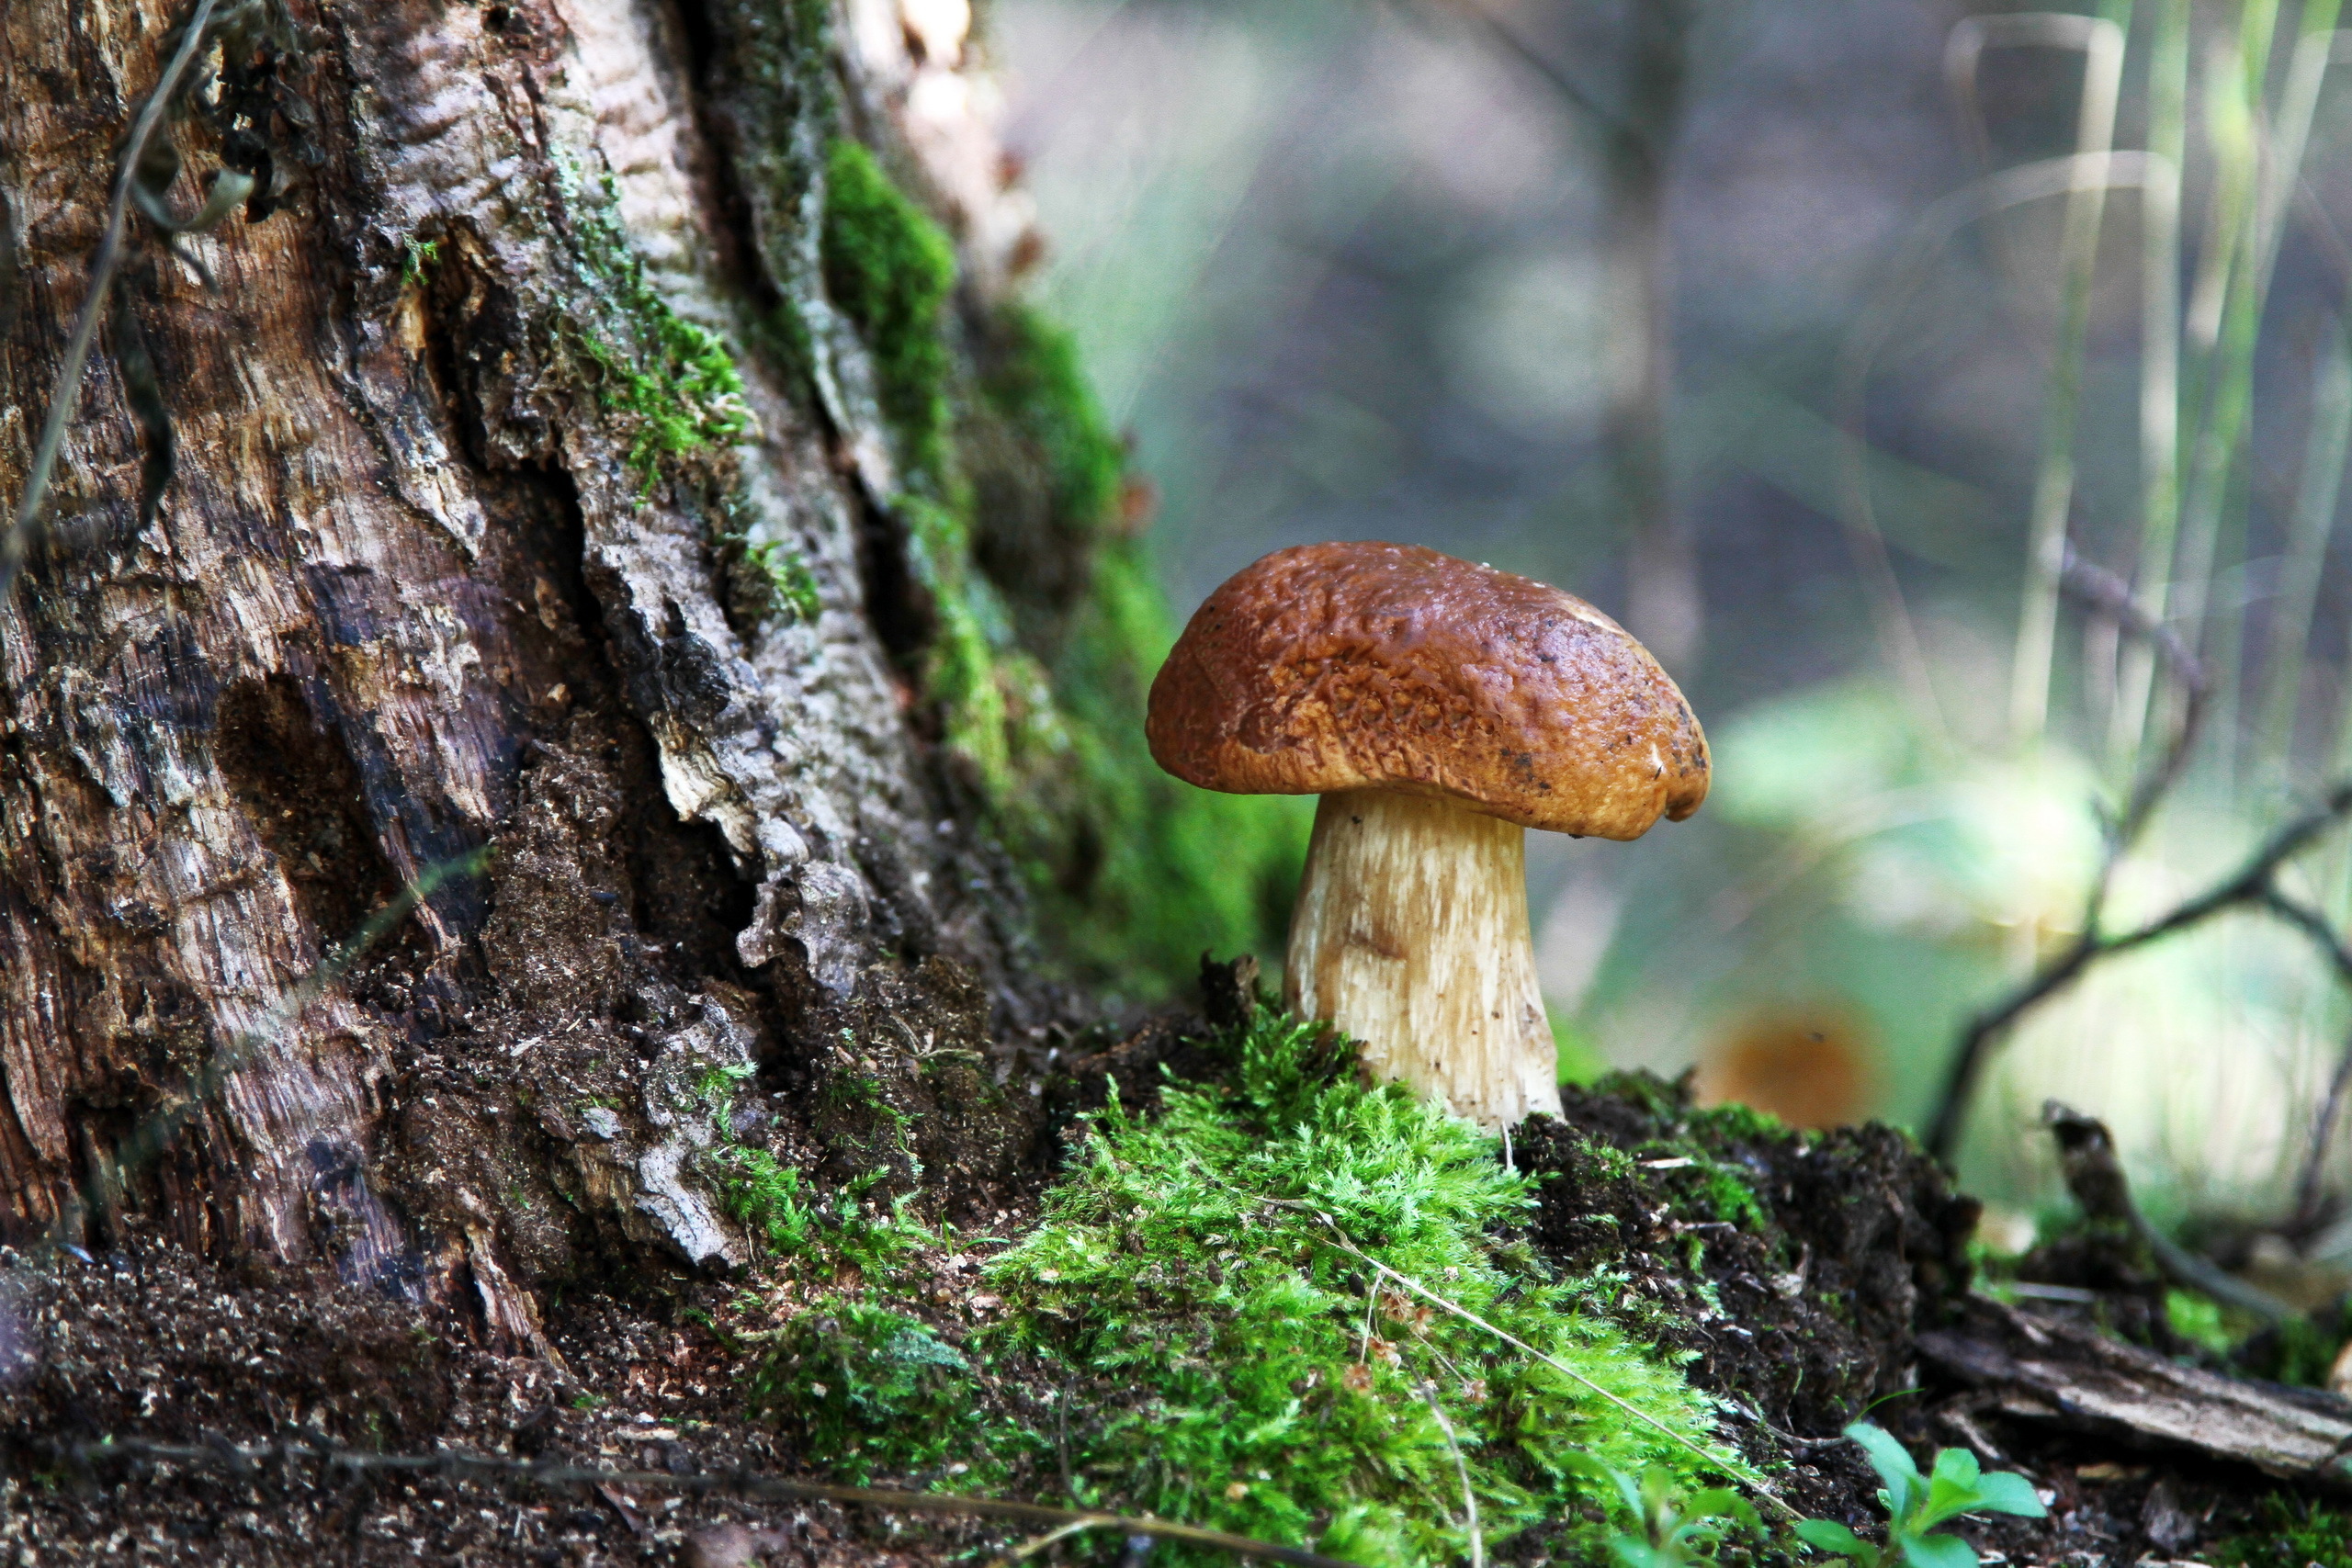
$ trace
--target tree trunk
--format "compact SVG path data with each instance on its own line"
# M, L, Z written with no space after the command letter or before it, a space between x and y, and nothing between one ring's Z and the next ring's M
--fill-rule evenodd
M1087 635L1095 666L1135 658L1085 628L1102 559L1134 568L1115 514L1117 466L1057 344L1009 300L1010 276L1037 246L987 123L958 6L797 0L249 1L216 13L209 84L164 123L189 166L170 201L195 209L200 173L232 164L260 182L244 213L172 249L144 219L71 427L43 534L0 619L0 1213L11 1239L164 1237L218 1255L330 1265L410 1294L476 1299L494 1337L537 1342L529 1286L622 1257L710 1266L741 1255L712 1156L751 1137L798 1165L983 1196L1037 1131L1023 1075L1060 1016L1031 953L1025 885L1087 898L1085 854L1051 836L1124 831L1073 795L1049 822L1019 807L1109 747L1048 673ZM0 24L0 173L20 257L5 349L0 492L19 493L104 220L114 159L187 14L147 0L17 0ZM180 459L157 516L141 523L140 397L124 321L153 356ZM431 890L335 984L319 983L329 953L408 884Z

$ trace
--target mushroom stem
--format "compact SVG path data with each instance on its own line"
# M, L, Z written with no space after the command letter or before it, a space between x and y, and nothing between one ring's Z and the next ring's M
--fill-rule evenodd
M1442 1098L1453 1111L1495 1130L1510 1127L1532 1112L1560 1113L1555 1046L1537 987L1526 900L1523 828L1440 798L1360 788L1322 795L1287 945L1286 987L1290 1005L1303 1016L1326 1019L1362 1042L1367 1075Z

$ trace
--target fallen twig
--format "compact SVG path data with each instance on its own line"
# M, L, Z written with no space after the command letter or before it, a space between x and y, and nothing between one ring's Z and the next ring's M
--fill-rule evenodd
M171 1444L138 1438L114 1438L102 1442L59 1446L57 1457L79 1467L124 1461L174 1463L241 1472L264 1464L318 1463L332 1470L437 1474L451 1478L517 1481L551 1489L599 1485L797 1502L826 1502L899 1512L1000 1517L1057 1527L1056 1531L1118 1528L1128 1534L1220 1549L1239 1556L1309 1568L1357 1568L1341 1559L1188 1524L1012 1500L855 1487L783 1479L746 1470L684 1473L614 1469L446 1450L427 1453L385 1454L292 1440L251 1444Z
M1916 1343L1924 1360L1994 1396L2002 1414L2162 1444L2344 1492L2352 1484L2352 1404L2323 1393L2254 1382L2176 1363L2153 1352L2116 1340L2089 1325L2035 1317L1978 1296L1970 1303L1970 1321L1959 1327L1923 1332Z

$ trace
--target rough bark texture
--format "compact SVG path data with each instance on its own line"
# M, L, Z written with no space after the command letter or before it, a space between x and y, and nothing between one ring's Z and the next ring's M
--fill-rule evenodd
M11 1236L153 1235L217 1255L313 1260L409 1292L473 1291L499 1337L537 1340L527 1285L623 1251L704 1264L741 1251L700 1156L743 1135L860 1169L1007 1168L1037 1120L1011 1075L1053 1008L1023 971L1018 879L984 832L988 725L1006 729L1001 671L944 692L937 657L979 581L964 537L922 520L995 500L972 525L1053 557L1082 590L1086 541L1041 539L1050 475L933 448L942 419L909 403L905 322L833 301L860 279L862 235L829 222L829 180L890 178L954 233L958 292L917 326L952 378L986 373L992 311L1033 236L988 128L954 7L795 0L526 0L491 5L295 0L260 119L284 205L182 243L220 286L150 241L120 299L151 344L181 448L178 478L154 523L138 525L138 433L113 367L95 364L62 467L51 527L0 616L0 1214ZM171 9L152 0L19 0L0 21L0 182L23 238L22 286L0 354L0 492L17 494L101 219L112 151L156 73ZM489 872L447 881L337 988L305 988L324 954L403 884L486 845ZM196 172L219 166L220 140L196 114L170 131ZM927 220L878 183L869 204L920 251ZM187 1123L150 1159L141 1132L176 1113Z

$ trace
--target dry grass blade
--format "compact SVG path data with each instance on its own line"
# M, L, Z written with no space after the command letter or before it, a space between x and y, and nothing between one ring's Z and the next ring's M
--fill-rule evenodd
M1453 1428L1444 1413L1433 1383L1425 1382L1420 1389L1447 1446L1456 1470L1464 1498L1465 1527L1469 1546L1470 1568L1484 1568L1483 1538L1475 1490Z
M2071 195L2085 180L2096 178L2104 187L2142 190L2143 219L2156 223L2168 212L2178 183L2176 164L2145 152L2122 152L2063 156L2020 166L1984 177L1938 201L1923 213L1887 268L1883 280L1849 331L1839 355L1834 400L1842 521L1868 598L1881 649L1924 731L1948 750L1951 743L1928 675L1928 663L1896 580L1876 514L1869 483L1866 396L1875 362L1894 333L1905 308L1947 243L1969 226L2016 206Z
M1053 1529L1033 1537L997 1560L994 1568L1010 1568L1011 1564L1024 1562L1064 1540L1106 1526L1102 1521L1091 1518L1079 1518L1065 1523Z

